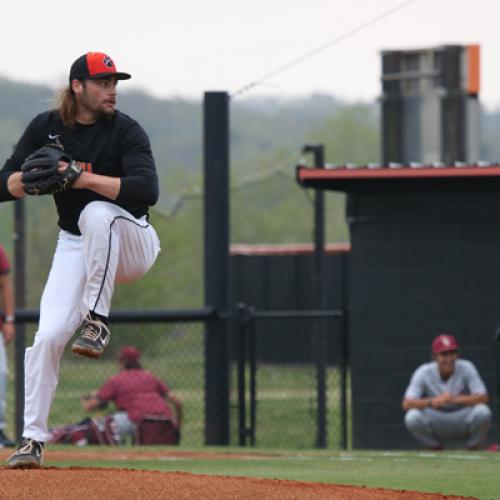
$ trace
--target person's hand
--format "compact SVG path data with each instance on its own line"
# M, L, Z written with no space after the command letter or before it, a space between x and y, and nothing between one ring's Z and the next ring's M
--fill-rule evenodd
M95 395L91 394L87 394L89 395L82 396L80 399L80 403L83 409L88 412L92 411L97 408L99 402L98 398Z
M6 322L3 324L2 331L3 329L4 340L6 345L10 343L14 338L15 334L15 324L12 322Z
M22 182L22 172L14 172L8 177L7 184L7 189L11 195L17 198L21 198L25 196L24 185Z
M447 392L443 392L443 393L431 399L431 406L434 408L441 408L451 403L453 397Z

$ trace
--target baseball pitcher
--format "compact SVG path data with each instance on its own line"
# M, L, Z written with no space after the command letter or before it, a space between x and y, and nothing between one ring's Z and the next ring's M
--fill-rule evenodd
M115 283L133 281L144 275L153 265L160 249L158 236L148 220L148 208L156 203L158 196L158 179L148 136L135 120L115 109L118 82L132 77L127 73L118 72L113 59L101 52L88 52L77 59L70 68L69 84L63 91L57 108L38 115L29 124L0 173L0 201L14 200L26 196L52 195L57 208L60 232L48 279L40 302L40 320L33 344L25 352L25 404L23 440L18 449L7 461L12 468L41 467L44 442L48 439L48 418L58 379L60 361L66 344L81 325L80 334L71 346L75 354L92 358L99 358L110 339L108 319Z

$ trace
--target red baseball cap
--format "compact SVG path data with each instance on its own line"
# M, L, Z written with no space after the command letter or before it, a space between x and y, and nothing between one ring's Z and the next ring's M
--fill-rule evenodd
M454 336L446 334L441 334L434 339L432 343L432 352L436 354L439 353L449 351L454 351L459 349L458 344Z
M123 361L127 361L134 362L138 361L141 356L141 352L136 348L132 346L126 346L122 347L117 356L118 360Z
M70 71L69 80L70 82L75 79L79 80L92 79L97 79L110 77L114 77L120 80L130 79L132 75L122 72L117 72L115 64L111 57L104 53L100 52L89 52L81 56L72 64Z

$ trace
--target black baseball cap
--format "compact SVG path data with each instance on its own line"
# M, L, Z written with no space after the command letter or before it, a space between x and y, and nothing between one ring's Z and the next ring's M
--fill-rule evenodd
M104 53L100 52L89 52L81 56L73 63L70 70L69 79L70 82L75 79L79 80L92 79L97 79L110 77L114 77L120 80L130 79L131 75L124 72L117 72L115 64L111 57Z

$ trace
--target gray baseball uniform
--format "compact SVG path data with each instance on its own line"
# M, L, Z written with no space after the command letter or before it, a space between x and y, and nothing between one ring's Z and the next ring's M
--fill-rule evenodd
M491 412L488 406L484 404L465 406L451 404L439 409L429 408L408 410L405 416L405 423L410 433L426 447L433 448L445 445L462 443L471 448L482 445L491 424ZM437 363L431 362L422 365L414 372L404 398L417 399L436 397L444 392L454 395L487 394L486 388L476 368L469 360L457 359L454 372L447 380L443 380L440 376Z

